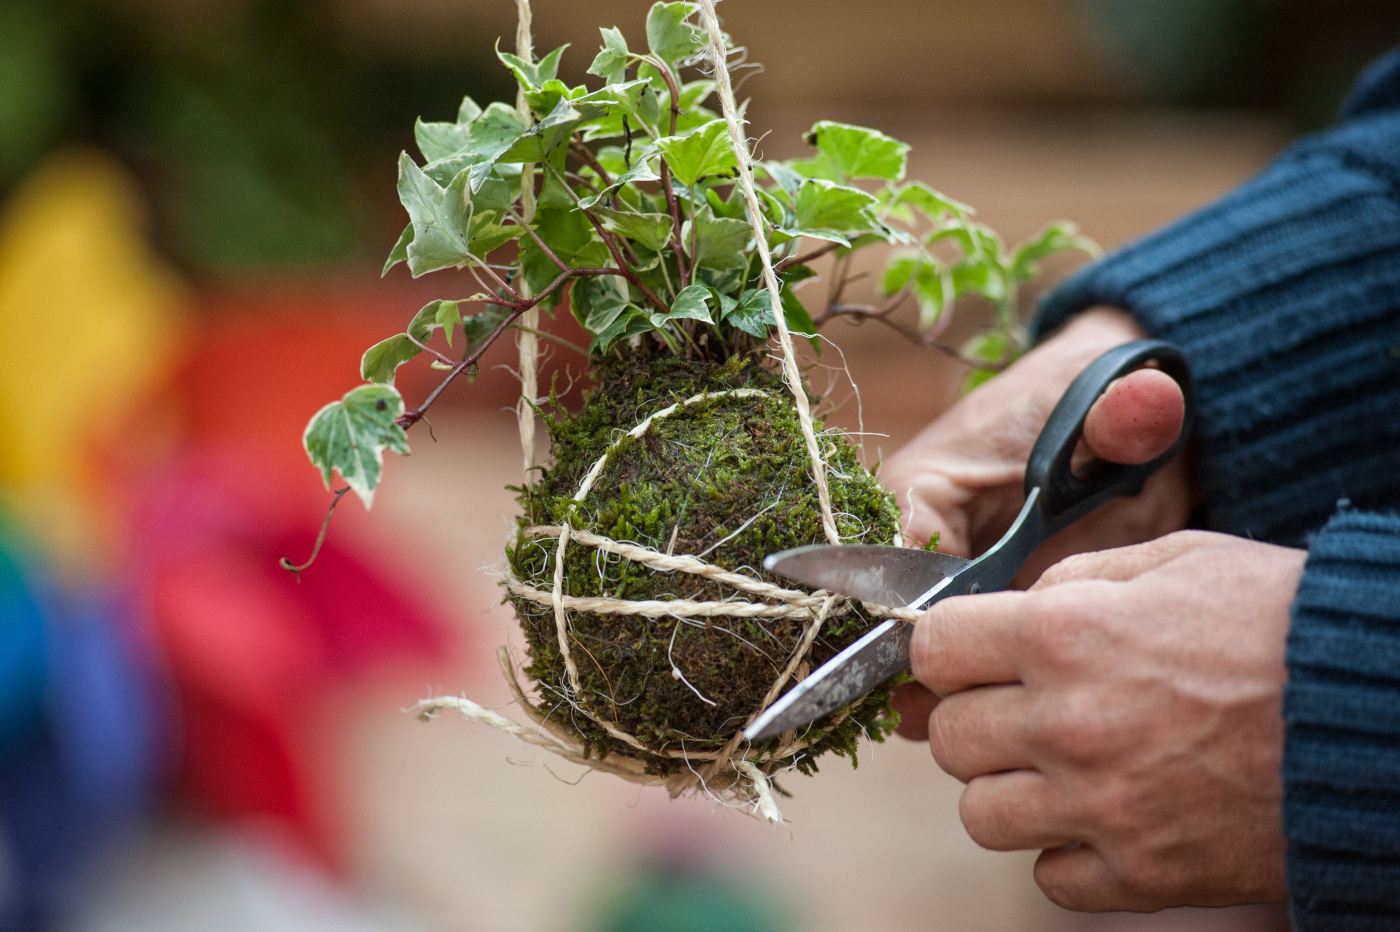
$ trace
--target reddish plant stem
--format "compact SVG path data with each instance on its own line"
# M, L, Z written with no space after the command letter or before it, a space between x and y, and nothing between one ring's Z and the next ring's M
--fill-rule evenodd
M780 272L794 265L805 264L843 247L838 243L831 242L803 254L790 256L778 262L775 267L775 272Z
M566 269L541 291L528 299L514 300L499 298L486 299L485 303L508 308L512 312L471 351L461 360L455 363L442 380L417 407L399 416L395 422L407 430L423 418L428 410L452 382L475 366L481 357L507 329L527 311L552 294L568 281L577 277L608 275L628 276L627 270L611 268L588 268L584 269Z
M673 222L673 249L677 258L678 269L683 285L687 286L692 283L694 270L690 263L684 242L682 221L678 202L674 193L669 166L663 156L660 160L660 182ZM647 60L657 71L667 85L670 103L669 135L675 135L680 113L680 94L675 78L667 64L648 55Z
M316 560L327 536L329 526L333 513L342 499L351 489L348 485L335 490L326 511L322 525L315 540L311 553L302 564L293 564L289 558L284 557L279 560L279 566L293 574L300 582L300 573L309 568Z
M614 182L609 174L584 143L576 138L571 141L571 150L583 163L597 174L605 187L610 187Z
M613 236L609 234L595 215L590 210L582 210L610 253L621 274L661 313L669 312L669 308L637 275L633 269L624 259Z

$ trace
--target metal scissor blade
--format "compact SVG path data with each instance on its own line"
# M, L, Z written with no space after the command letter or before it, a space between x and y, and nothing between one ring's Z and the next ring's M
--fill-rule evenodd
M761 714L743 733L748 741L763 740L812 723L868 693L882 682L909 667L909 649L914 627L904 622L890 619L872 629L795 686Z
M810 586L881 605L900 607L910 605L942 580L957 573L967 566L969 561L951 555L909 548L869 545L813 545L788 550L770 555L764 561L764 569Z

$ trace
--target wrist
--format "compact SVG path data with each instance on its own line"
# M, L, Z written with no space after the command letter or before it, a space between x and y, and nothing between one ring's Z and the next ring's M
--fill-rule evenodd
M1079 345L1092 344L1098 350L1147 337L1148 333L1134 316L1126 311L1112 306L1102 305L1087 309L1071 317L1051 340L1062 338Z

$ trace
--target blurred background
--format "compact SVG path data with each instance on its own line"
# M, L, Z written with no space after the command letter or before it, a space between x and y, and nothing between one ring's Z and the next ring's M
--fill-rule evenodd
M482 102L514 96L491 48L515 30L508 0L0 0L0 930L216 930L1262 930L1288 927L1280 911L1247 909L1083 918L1050 907L1030 882L1030 857L981 852L960 831L957 784L936 770L923 747L898 742L868 750L858 772L835 760L785 803L786 829L574 769L464 721L421 725L403 711L426 694L459 693L505 707L493 650L523 643L488 574L509 526L519 465L506 349L472 386L453 387L408 459L394 459L372 515L347 502L315 567L296 581L275 560L308 553L328 498L298 443L308 416L358 382L358 355L449 285L377 270L403 223L394 192L394 157L410 144L413 118L449 119L464 92ZM910 173L970 203L1010 239L1064 216L1111 248L1211 199L1250 175L1292 137L1327 123L1360 67L1400 38L1400 7L1391 0L727 0L725 25L765 68L742 85L767 156L798 155L802 130L818 117L874 125L914 144ZM831 419L867 430L870 459L896 447L955 397L962 371L876 329L836 328L864 405L838 404ZM645 0L534 0L537 48L572 42L563 76L581 81L603 24L640 34ZM427 369L399 376L410 401L433 384ZM581 362L559 352L548 365L577 373Z

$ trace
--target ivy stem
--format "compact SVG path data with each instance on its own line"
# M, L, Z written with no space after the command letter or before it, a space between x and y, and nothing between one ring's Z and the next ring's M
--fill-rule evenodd
M673 190L671 172L663 156L660 160L660 184L663 190L673 222L673 239L679 273L684 286L692 283L693 270L684 243L682 220L677 199ZM680 113L679 90L674 76L667 65L659 59L647 55L644 59L655 68L667 84L670 101L669 135L675 135Z
M348 485L335 490L325 513L321 527L314 543L312 551L306 560L300 564L293 564L289 558L283 557L279 560L279 566L290 572L300 581L300 574L311 567L319 555L327 535L329 526L333 513L343 497L351 490Z
M608 268L565 269L537 295L516 301L501 299L488 299L486 303L508 308L510 312L478 345L475 349L453 365L441 381L417 407L399 416L395 421L406 430L420 421L449 385L464 373L475 367L482 355L493 345L495 341L523 315L555 292L568 281L577 277L608 275L628 276L627 270Z
M661 313L667 313L669 308L637 275L630 265L626 263L617 245L616 240L602 225L598 218L590 210L581 210L589 221L609 251L616 265L626 279L643 294L646 299Z
M779 261L774 270L780 272L794 265L805 264L843 247L839 243L829 242L822 246L811 250L807 253L789 256Z
M582 345L575 342L543 330L517 325L516 329L532 333L539 338L559 345L574 351L585 357L588 355L588 349Z
M457 361L419 340L410 333L405 333L409 340L422 351L430 354L443 363L450 365L455 365Z
M580 160L597 174L605 187L611 187L614 181L594 155L582 141L576 138L571 141L571 149Z
M549 260L562 270L569 271L570 267L560 259L544 241L519 215L512 211L511 215Z

